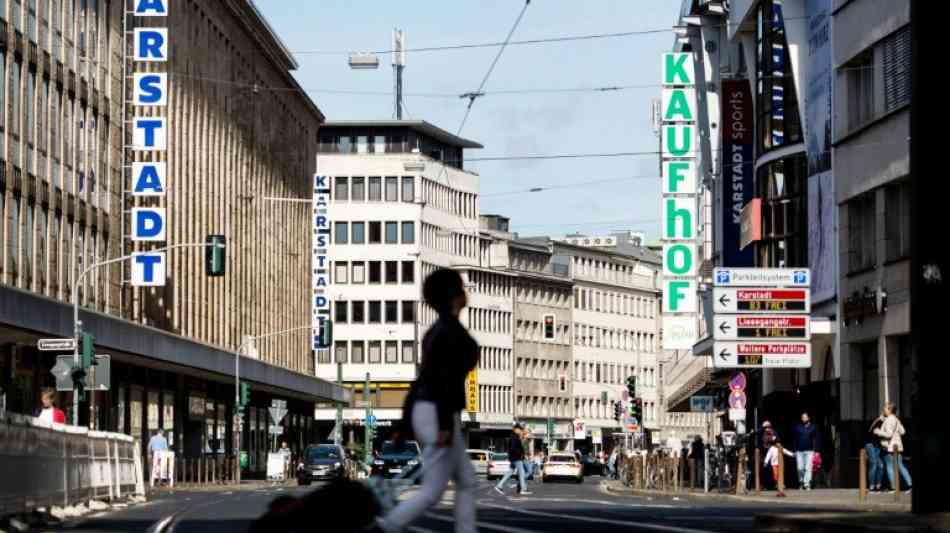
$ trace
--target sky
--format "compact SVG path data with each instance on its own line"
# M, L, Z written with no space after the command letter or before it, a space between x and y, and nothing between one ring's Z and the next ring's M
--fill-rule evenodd
M508 46L484 87L487 94L476 100L460 136L480 142L486 148L467 151L467 158L506 156L655 151L659 148L650 121L651 100L660 96L660 57L672 47L673 31L593 40ZM520 0L421 0L354 2L350 0L254 0L257 6L300 64L295 76L329 120L394 119L393 78L390 54L380 55L379 70L350 70L346 54L305 53L389 50L394 27L403 30L408 48L503 41L524 5ZM480 175L481 212L511 217L512 230L524 236L541 235L561 236L570 233L602 234L615 230L645 231L650 242L659 235L659 173L656 155L593 158L466 162L466 168ZM477 90L499 48L489 48L408 53L404 76L404 118L425 120L453 133L461 126L468 100L454 96ZM555 37L669 29L675 24L681 0L532 0L512 38L516 41ZM563 89L635 85L648 87L606 92L494 94L490 91ZM321 91L360 91L388 93L379 95L335 94ZM554 186L554 190L530 193L526 189Z

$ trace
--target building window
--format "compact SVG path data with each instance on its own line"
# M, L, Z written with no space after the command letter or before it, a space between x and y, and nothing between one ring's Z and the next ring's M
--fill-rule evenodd
M381 283L381 267L382 263L379 261L369 261L369 283L373 284L376 283Z
M412 176L402 177L402 202L415 202L414 185L414 179Z
M414 267L415 263L412 261L402 261L402 283L410 284L414 283Z
M402 323L414 323L415 319L415 301L402 301Z
M398 181L396 177L385 177L385 198L387 202L398 202Z
M336 177L334 181L334 201L345 201L349 200L349 186L348 188L349 181L347 177Z
M402 222L402 244L414 244L414 222L409 221L407 222Z
M385 261L385 279L386 283L398 283L398 261Z
M351 341L351 362L354 364L364 364L364 341Z
M414 341L402 341L402 363L407 364L411 364L415 363L415 345Z
M335 244L348 244L348 222L334 222L335 234Z
M385 363L398 363L398 341L386 341L385 346Z
M759 117L756 126L760 152L802 141L802 133L796 93L785 31L784 5L782 0L763 0L759 5L756 36L757 40L757 82L756 93L758 102L756 107Z
M357 136L356 141L357 154L365 154L369 153L368 142L368 137L364 135L360 136Z
M385 222L385 244L398 244L398 226L397 222Z
M365 302L361 301L351 301L352 311L352 323L359 324L365 323Z
M890 262L910 256L911 197L910 181L888 186L886 190L885 207L886 245L887 251L886 260Z
M352 222L352 244L365 244L365 222Z
M909 103L911 96L911 44L909 24L883 40L883 73L884 95L884 113L889 112Z
M339 323L347 323L348 319L348 306L346 301L335 301L334 304L335 315L334 316L334 320Z
M762 267L789 268L807 266L807 245L806 232L807 208L806 204L807 162L805 155L800 153L779 160L773 161L759 168L756 178L756 196L762 198L762 240L755 244L758 255L757 266ZM645 302L646 307L641 315L648 316L652 314L649 304Z
M347 341L336 341L335 344L335 362L339 364L341 363L343 364L347 363Z
M357 284L361 284L365 283L365 264L362 262L352 262L352 283Z
M861 196L852 199L847 204L849 243L849 265L848 272L857 272L875 267L876 261L876 214L875 210L876 202L876 192L872 191Z
M381 341L369 341L369 364L377 364L381 363Z
M381 177L369 177L369 201L382 201L382 181Z
M353 177L351 187L351 200L355 202L361 202L365 201L365 178L361 177Z
M382 241L382 226L381 222L369 222L369 244L380 244Z
M847 90L848 130L852 131L871 121L874 115L875 100L874 88L873 49L868 49L844 66Z
M373 145L374 153L380 154L382 153L386 153L386 136L375 136Z
M339 283L343 284L347 283L347 274L348 262L335 262L334 283Z
M396 323L398 320L398 301L385 301L385 319L386 323Z
M368 301L369 311L369 323L382 323L381 308L381 301Z

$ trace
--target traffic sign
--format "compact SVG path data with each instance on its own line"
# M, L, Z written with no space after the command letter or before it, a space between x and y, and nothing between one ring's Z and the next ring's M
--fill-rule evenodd
M708 413L714 411L714 396L692 396L690 399L690 408L691 412L699 412Z
M76 340L72 338L56 338L54 339L39 339L37 342L37 347L39 351L73 351L77 348Z
M806 315L775 315L769 316L761 315L715 315L714 320L714 340L807 340L811 339L810 330L810 317Z
M283 419L287 415L287 411L288 410L276 407L270 407L269 410L270 416L274 423L275 424L280 424Z
M283 434L283 427L279 425L270 425L269 428L269 434L272 435L279 435Z
M370 414L367 418L367 422L369 426L371 426L375 427L377 424L377 417L374 415Z
M730 394L728 398L728 403L731 409L745 409L747 402L747 398L745 392L737 390L733 390Z
M811 364L811 344L807 342L715 342L713 349L713 362L715 368L809 368Z
M735 391L745 391L747 384L747 380L746 375L742 372L738 372L730 378L729 385L730 390Z
M72 356L68 356L68 361L62 357L58 358L56 364L52 367L51 372L55 378L56 384L56 390L61 392L72 391L74 386L71 376L73 365Z
M714 286L721 287L754 287L758 286L771 287L810 287L810 270L806 268L714 268Z
M810 290L806 288L775 288L767 287L745 288L724 288L716 287L713 291L713 307L714 313L737 313L800 314L810 312Z
M96 354L95 359L96 364L87 369L84 386L89 391L110 391L111 379L111 359L109 355ZM58 355L56 364L52 367L51 372L55 378L57 391L65 392L72 391L74 386L72 377L73 363L73 356L68 354Z

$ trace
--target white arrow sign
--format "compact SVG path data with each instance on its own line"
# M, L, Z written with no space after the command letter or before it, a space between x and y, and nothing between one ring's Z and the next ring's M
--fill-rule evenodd
M39 339L37 342L37 347L39 351L72 351L76 349L76 343L75 339L69 338L64 338L58 339Z
M714 342L713 360L715 368L810 368L812 364L811 346L810 342Z
M720 313L790 314L805 314L810 312L810 290L806 288L713 288L713 313Z
M810 330L810 317L806 315L775 315L771 316L759 314L760 315L714 315L714 340L807 340L811 339Z

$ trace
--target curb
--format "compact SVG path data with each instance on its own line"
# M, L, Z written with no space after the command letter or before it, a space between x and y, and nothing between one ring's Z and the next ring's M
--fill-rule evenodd
M739 496L731 494L685 492L678 492L625 488L618 488L602 482L604 489L613 494L624 494L636 496L677 498L689 500L720 501L736 503L753 503L784 504L790 507L797 506L804 506L832 510L838 510L876 512L910 512L910 505L881 503L844 503L785 500L773 497L751 496Z

